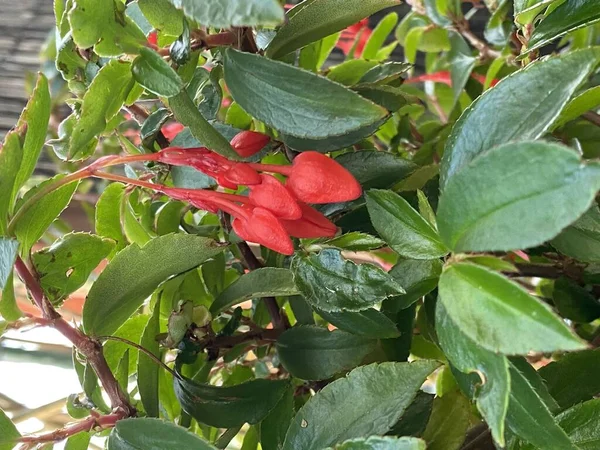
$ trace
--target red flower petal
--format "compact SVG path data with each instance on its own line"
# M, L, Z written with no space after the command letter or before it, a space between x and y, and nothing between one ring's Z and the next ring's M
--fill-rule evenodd
M302 212L297 202L285 186L274 177L267 174L261 174L262 183L250 186L251 191L249 197L253 204L269 210L279 218L291 220L298 219L302 216Z
M362 188L351 173L334 160L317 152L310 151L302 153L295 158L293 162L292 172L287 181L286 185L300 201L316 204L347 201L357 199L362 193Z
M263 147L269 143L270 137L264 134L252 131L242 131L235 136L230 142L234 150L242 157L249 157L259 152Z
M280 253L288 255L292 255L294 251L293 244L290 238L278 218L273 215L270 211L260 207L255 207L252 212L249 221L239 218L235 218L232 223L233 229L242 239L257 243Z
M334 237L337 231L337 227L322 214L318 211L306 204L300 203L303 215L300 219L292 221L293 220L281 220L281 222L290 236L302 238Z
M166 139L170 141L174 139L184 128L185 127L181 124L177 122L173 122L162 127L161 130Z
M224 173L224 176L227 181L240 185L251 185L260 184L262 180L259 173L255 170L246 164L242 163L237 163L232 166L229 170Z

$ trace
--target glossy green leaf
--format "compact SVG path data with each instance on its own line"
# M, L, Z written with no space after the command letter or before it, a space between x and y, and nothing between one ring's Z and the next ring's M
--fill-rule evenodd
M53 303L58 302L84 285L92 272L104 258L110 254L114 247L114 241L87 233L70 233L55 241L52 245L37 252L32 255L32 261L35 266L42 287L46 295Z
M350 59L338 65L330 67L327 73L327 78L332 81L342 84L346 86L351 86L357 83L365 73L377 65L377 63L373 61L368 61L361 59Z
M458 450L465 439L466 433L470 425L470 403L467 398L458 391L446 393L443 397L438 397L434 399L432 412L428 423L422 437L427 443L427 449L432 450Z
M380 239L365 233L357 232L350 232L335 238L328 240L320 245L331 246L346 250L359 251L376 249L385 245L385 242Z
M121 225L121 205L125 189L125 185L118 183L111 183L105 189L100 196L96 204L95 211L95 230L97 234L111 239L116 242L116 251L124 248L126 242Z
M210 310L213 315L219 314L232 306L252 298L256 298L276 296L287 296L299 294L294 282L293 274L290 270L280 268L266 267L255 270L243 275L226 288L215 300L211 305Z
M284 13L283 9L276 0L204 0L200 2L196 0L169 0L176 7L183 10L185 15L202 25L218 28L224 28L265 25L272 26L280 24L284 19Z
M139 314L133 316L126 321L113 335L133 342L140 345L141 338L144 330L147 326L151 316L147 314ZM110 340L103 345L103 351L106 360L111 370L115 371L122 360L125 354L130 348L127 344L118 341ZM139 356L137 351L130 351L128 371L129 375L137 370L137 364Z
M140 352L138 360L137 371L137 384L141 402L148 417L159 417L159 370L163 370L156 362L142 352ZM160 354L159 343L156 338L160 331L160 298L155 305L154 310L142 334L140 342L141 346L160 360Z
M443 256L449 252L432 226L415 211L405 199L391 191L379 190L369 190L366 195L368 211L373 225L380 235L396 252L405 257L415 259L433 259Z
M435 395L426 393L422 390L417 392L416 396L412 403L405 410L400 419L391 429L387 434L398 436L421 436L425 428L431 414L434 399Z
M217 449L200 437L184 428L173 423L164 420L152 418L131 418L118 421L116 425L112 430L107 441L107 450L135 450L139 449L150 450L179 450L185 448L200 450L215 450Z
M268 415L277 405L288 389L290 383L285 380L275 380L257 379L233 386L220 387L196 383L190 378L174 378L175 392L182 408L199 422L212 426L222 428L230 428L243 425L245 423L256 424Z
M426 446L425 442L423 440L411 437L384 437L372 436L368 438L356 439L348 440L325 450L425 450Z
M411 174L418 167L413 163L390 153L375 151L359 151L355 152L350 152L341 155L334 159L350 172L359 182L364 189L377 188L386 188L391 186L395 183Z
M409 71L412 65L405 63L391 61L393 62L388 62L376 66L364 74L360 80L360 83L365 83L386 84L401 78L403 74Z
M467 263L456 263L446 268L442 274L439 284L440 299L450 318L465 335L485 349L505 354L526 354L530 351L549 352L559 350L577 350L585 348L585 344L552 312L548 306L528 294L522 287L499 274L482 267Z
M0 233L4 234L8 223L8 216L13 206L13 190L15 185L18 172L23 158L22 143L22 130L15 130L8 132L0 149Z
M505 420L509 404L510 382L509 368L507 358L484 349L463 333L449 317L442 302L438 301L436 306L435 319L435 326L440 345L445 355L456 368L466 374L473 374L475 388L473 394L477 407L489 426L494 440L504 446Z
M438 259L424 260L412 260L408 259L399 262L389 271L390 275L405 289L406 294L390 299L386 301L386 310L397 311L407 308L419 299L433 290L437 286L439 278L442 272L442 261Z
M597 205L596 204L575 222L564 230L556 237L551 241L551 245L556 248L559 252L583 262L600 262L600 211Z
M474 158L498 145L514 140L522 140L535 139L543 135L550 127L578 87L595 67L600 56L600 51L594 48L590 48L535 62L507 77L494 87L486 91L464 112L454 126L446 144L442 160L440 185L443 189L451 178Z
M348 311L332 312L318 311L319 315L328 322L342 330L357 335L375 339L386 339L398 337L400 333L394 322L381 312L373 308L370 308L363 311L355 312Z
M591 25L600 21L600 8L595 0L566 0L543 19L534 29L528 41L527 53L548 44L555 39L577 29Z
M562 316L576 322L585 323L591 322L600 317L600 304L591 293L571 279L563 276L555 281L553 293L553 302L561 315Z
M457 32L451 32L449 36L451 48L448 57L449 61L453 95L453 99L451 107L454 107L467 82L476 63L478 58L472 55L472 51L462 36Z
M138 0L138 4L143 14L151 25L160 32L168 35L179 36L183 31L183 15L181 11L175 8L170 0Z
M568 408L576 404L590 399L596 396L600 393L600 349L595 349L578 352L565 354L560 359L549 364L541 368L539 372L545 382L550 393L562 409Z
M434 361L420 360L412 363L398 363L392 362L362 366L352 371L344 378L334 381L318 392L298 411L288 431L283 450L319 450L348 439L385 433L394 425L411 402L425 379L440 364Z
M0 450L11 450L15 445L15 440L21 437L21 435L15 426L5 413L0 408Z
M390 296L404 293L402 287L394 281L392 277L376 266L368 264L362 264L358 265L351 261L342 259L340 251L332 249L325 249L319 253L306 256L296 256L292 263L295 284L308 303L321 310L330 312L343 310L354 311L362 311Z
M170 234L153 239L143 247L132 244L117 254L99 277L90 290L83 311L83 325L87 333L98 336L111 334L118 329L158 286L171 276L179 274L198 266L206 260L224 250L224 247L209 239L198 236L181 234Z
M290 387L285 393L275 408L260 422L260 441L262 450L280 450L284 442L286 433L293 418L294 412L294 390Z
M266 56L272 58L279 58L295 50L339 31L385 8L399 4L399 0L305 0L286 13L287 21L279 30L267 48Z
M233 98L243 109L256 118L284 133L302 138L320 139L345 134L376 122L387 115L387 111L353 92L325 78L289 65L259 56L227 49L224 54L225 80Z
M322 380L327 379L342 371L354 368L361 363L364 357L373 351L377 341L338 330L330 331L325 328L314 326L296 326L283 333L277 340L276 347L280 361L286 370L295 377L306 380Z
M70 202L72 197L78 186L78 182L71 182L47 194L34 204L15 221L14 226L14 232L21 246L21 252L27 253ZM59 175L45 181L28 191L23 197L22 202L26 201L38 192L42 191L49 185L63 177L63 175Z
M449 180L440 198L437 218L440 235L445 243L455 252L509 250L533 247L555 237L564 228L573 222L589 208L600 185L600 166L593 164L583 165L577 154L569 149L558 145L541 142L521 142L500 146L479 156Z
M553 125L553 129L560 127L568 122L576 119L583 114L600 106L600 86L596 86L587 90L586 90L570 101L565 107L558 118Z
M397 111L407 104L407 99L399 88L386 85L380 85L362 84L353 87L353 90L358 93L363 97L383 107L391 112Z
M144 47L140 49L140 54L133 62L131 68L132 73L135 80L148 91L160 96L169 97L175 96L181 92L183 88L183 82L175 70L157 53L149 48Z
M579 449L570 440L563 429L557 424L551 412L530 381L520 369L511 362L509 362L511 385L511 390L506 422L507 426L516 434L538 448L553 450L574 450Z
M396 26L398 22L398 14L394 12L388 14L383 18L379 22L373 31L366 43L360 58L367 59L374 59L377 57L377 53L384 44L387 37L393 30Z
M16 240L8 238L0 237L0 291L3 290L7 283L7 281L12 272L14 263L18 252L19 243Z
M574 406L556 417L557 423L561 426L578 449L583 450L594 450L600 447L600 399L595 399Z
M122 1L106 0L102 1L92 0L75 0L68 14L73 38L77 46L84 49L94 47L95 52L101 56L119 56L125 51L132 53L146 43L146 38L144 34L131 19L125 14L125 6Z

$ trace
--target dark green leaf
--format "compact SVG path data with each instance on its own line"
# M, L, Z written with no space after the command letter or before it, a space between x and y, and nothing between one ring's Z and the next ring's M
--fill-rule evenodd
M554 282L553 301L557 309L562 316L577 322L586 323L591 322L600 317L600 303L585 289L569 278L565 277L561 277Z
M175 8L170 0L138 0L138 4L143 14L151 25L158 31L167 35L178 36L183 32L183 15L181 11Z
M14 222L14 232L21 246L21 252L27 253L31 247L35 244L54 221L67 206L78 186L78 182L71 182L47 194L35 203ZM45 181L28 191L23 198L21 205L34 195L44 190L48 186L58 181L64 175L58 175L53 178Z
M156 52L143 46L140 50L140 54L132 63L131 69L135 80L148 91L160 96L169 97L175 96L181 92L183 88L183 82L179 76L171 66Z
M319 139L345 134L373 124L386 116L387 111L346 88L317 75L280 62L273 61L260 56L227 49L224 54L225 80L233 98L247 113L286 134L302 138Z
M358 151L356 152L351 152L340 155L335 160L350 172L359 182L364 189L379 188L387 188L391 186L412 173L418 167L413 163L390 153L375 151Z
M280 450L282 446L288 429L294 414L294 391L291 387L285 393L277 405L268 416L263 419L260 424L260 441L262 450Z
M600 185L600 167L595 164L583 165L577 154L566 147L542 142L521 142L500 146L479 156L449 180L440 198L437 218L440 235L446 244L456 252L510 250L533 247L553 238L564 228L573 222L589 208Z
M475 388L472 393L474 397L478 408L490 428L494 440L502 446L505 442L504 433L506 416L509 402L510 382L508 363L506 356L493 353L482 348L474 341L465 335L449 317L442 302L438 301L436 307L435 326L440 345L446 356L457 369L466 374L476 374Z
M287 12L287 21L279 30L267 48L266 55L271 58L279 58L295 50L339 31L382 9L399 4L399 0L305 0Z
M320 245L331 246L346 250L356 251L371 250L379 248L386 244L380 239L365 233L357 232L350 232L335 238L328 240Z
M8 238L0 237L0 291L2 291L6 285L10 275L12 274L13 267L18 251L19 244L16 240Z
M417 259L433 259L446 255L448 251L431 225L416 212L405 199L391 191L379 190L370 190L367 194L367 206L373 225L383 239L399 254L408 258Z
M585 344L552 312L548 306L528 294L522 287L499 274L482 267L467 263L456 263L446 268L442 274L439 285L440 299L450 318L465 335L482 347L491 351L507 354L526 354L530 351L548 352L558 350L576 350L585 348Z
M442 261L438 259L424 260L412 260L410 259L401 261L393 267L389 273L405 290L406 294L390 299L386 301L386 310L397 311L408 307L419 299L433 290L437 286L439 278L442 272Z
M118 421L116 425L112 430L108 439L107 446L108 450L179 450L183 449L206 450L217 450L203 439L185 429L173 423L158 419L152 418L132 418Z
M319 450L345 440L369 435L385 433L394 425L411 402L425 379L440 364L434 361L420 360L412 363L398 363L392 362L362 366L352 371L344 378L335 381L321 390L306 403L296 415L288 431L283 450Z
M159 417L159 370L163 370L157 363L142 352L140 352L138 360L137 373L137 385L142 404L148 417ZM160 331L160 298L155 305L153 313L144 330L141 337L140 345L160 360L160 353L159 344L156 338Z
M596 396L600 393L600 349L588 350L563 355L560 359L541 368L539 372L544 379L551 395L555 399L562 409L568 408L576 404L590 399Z
M581 450L595 450L600 448L600 399L594 399L581 404L576 405L557 416L556 419L558 423L564 430L575 445Z
M16 443L15 440L21 437L21 436L16 427L3 411L0 408L0 450L9 450L13 449Z
M318 311L319 315L328 322L340 329L356 335L377 339L386 339L398 337L400 334L394 322L381 312L373 308L370 308L363 311L355 312L346 311L332 312Z
M140 130L140 136L144 145L151 148L154 141L158 133L160 132L162 127L172 115L169 110L165 108L160 108L150 114L144 122Z
M32 261L35 266L42 287L48 298L54 303L58 302L84 285L89 276L102 260L110 254L114 247L114 241L86 233L69 233L53 243L50 247L45 248L33 254Z
M432 412L428 423L422 437L427 443L427 449L432 450L456 450L460 448L465 438L467 430L470 424L470 403L468 399L458 391L446 393L443 397L438 397L434 400Z
M121 205L125 189L125 185L118 183L110 183L102 193L96 204L95 213L95 230L97 234L111 239L116 242L116 251L124 248L126 241L121 225Z
M425 442L420 439L409 437L384 437L373 436L366 438L349 440L325 450L425 450L426 446Z
M557 38L577 29L588 26L600 21L600 9L596 0L566 0L543 19L535 28L528 41L527 52L530 52L547 44Z
M194 235L170 234L153 239L141 248L134 243L117 254L95 282L88 295L83 312L83 324L86 332L98 336L111 334L116 331L157 287L168 278L196 267L209 258L224 250L225 246L220 246L212 240Z
M596 204L575 222L564 230L555 238L551 241L551 245L556 248L560 252L583 262L600 262L600 211L597 205Z
M440 185L444 189L450 178L479 154L486 152L498 145L514 140L538 139L550 127L577 88L597 64L600 53L596 48L574 51L574 52L533 63L511 75L479 97L465 112L454 126L446 144L442 160Z
M353 87L353 90L358 93L363 97L383 107L391 112L395 112L407 104L407 99L399 88L386 85L379 85L361 84L361 85Z
M344 370L352 369L362 362L364 357L373 351L377 341L338 330L332 331L316 326L301 326L291 328L282 334L277 341L276 346L281 363L289 373L298 378L308 380L322 380L327 379Z
M399 436L420 436L424 430L431 414L435 395L427 393L423 391L418 391L416 396L412 403L405 410L400 419L391 429L387 434Z
M212 426L222 428L229 428L239 426L245 423L256 424L266 417L277 405L289 388L289 381L258 379L234 386L220 387L197 383L189 378L174 378L175 393L184 410L199 422Z
M386 84L398 79L410 69L412 65L400 62L387 62L385 63L374 67L364 74L360 80L360 83L367 83Z
M450 66L451 82L453 94L453 101L450 110L455 105L467 82L476 63L478 58L472 55L472 52L469 46L463 38L458 32L450 32L449 36L451 48L448 57Z
M355 311L365 310L377 303L390 296L404 293L402 287L394 281L392 277L376 266L368 264L362 264L358 265L351 261L342 259L340 251L332 249L325 249L319 253L306 256L296 256L292 263L292 270L294 274L294 280L298 289L304 296L308 303L321 310L328 311L338 311L342 310Z
M243 275L230 285L215 299L210 308L211 314L216 315L235 305L251 298L257 298L275 296L287 296L299 294L294 282L293 274L289 269L266 267L255 270Z
M254 26L263 25L272 26L280 24L284 19L284 13L283 9L276 0L204 0L200 2L196 0L168 0L179 9L183 9L185 15L202 25L218 28L226 28L246 26Z

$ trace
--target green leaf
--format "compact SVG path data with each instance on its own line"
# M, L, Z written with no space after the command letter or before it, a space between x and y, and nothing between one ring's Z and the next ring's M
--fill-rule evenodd
M359 232L350 232L324 242L320 245L331 246L346 250L356 251L371 250L379 248L383 246L386 243L380 239L365 233Z
M344 134L379 121L387 115L387 111L344 87L330 81L325 78L280 62L273 61L260 56L228 49L224 53L225 80L233 98L249 114L283 133L302 138L320 139Z
M15 221L13 226L14 232L21 246L21 252L24 254L28 253L31 247L35 244L54 221L67 206L78 186L78 182L71 182L47 194L35 203ZM59 175L45 181L28 191L23 198L21 204L33 196L42 191L62 178L64 175Z
M102 67L84 94L81 108L80 119L74 124L69 144L68 159L75 160L88 158L95 149L87 144L104 131L110 120L119 112L134 84L131 72L131 63L114 59ZM82 153L82 149L87 150Z
M327 74L327 78L332 81L342 84L346 86L351 86L357 83L365 73L377 65L376 61L368 61L361 59L351 59L330 68Z
M399 0L305 0L286 13L287 21L279 30L267 48L266 56L270 58L279 58L297 49L335 33L385 8L400 4Z
M390 362L359 367L351 372L344 378L334 381L318 392L298 411L288 431L283 450L318 450L348 439L385 433L394 425L411 402L425 379L440 364L434 361L420 360L412 363L400 363Z
M427 443L427 450L456 450L460 448L465 439L466 433L470 425L470 403L468 399L458 391L446 393L443 397L438 397L434 399L432 412L428 423L422 437Z
M153 418L132 418L118 421L109 436L107 444L108 450L135 450L143 448L145 450L179 450L183 448L187 448L197 450L215 450L217 449L203 439L190 432L184 428L167 421Z
M543 19L535 28L528 41L527 53L546 45L555 39L577 29L591 25L600 21L600 10L595 0L566 0Z
M391 191L379 190L369 190L366 195L367 207L373 225L380 235L396 252L405 257L415 259L434 259L445 255L449 252L440 239L435 229L412 208L409 203L400 196Z
M478 59L472 55L472 51L462 36L457 32L450 32L449 37L451 48L448 57L449 61L453 95L453 99L450 110L453 108L464 88Z
M275 408L260 422L260 441L262 450L280 450L282 446L288 429L294 414L294 389L290 387L285 393Z
M0 294L0 316L7 321L15 321L22 316L22 312L17 304L14 288L14 279L11 273L3 289ZM0 331L2 331L4 327L0 327Z
M589 208L600 185L600 166L593 164L583 165L577 154L566 147L542 142L521 142L502 145L479 156L449 180L440 198L437 218L440 235L445 243L455 252L509 250L533 247L553 238L564 228L573 222Z
M448 359L457 369L466 374L475 374L473 383L476 387L471 394L475 397L477 407L491 430L494 440L503 446L505 442L504 433L506 416L509 402L510 384L510 378L507 358L481 348L477 343L465 335L449 317L442 302L438 301L436 306L435 327L441 348Z
M143 14L151 25L160 32L168 35L179 36L183 31L183 15L181 11L175 8L170 0L138 0L138 4Z
M124 323L113 335L133 342L136 344L140 343L143 332L147 325L151 317L147 314L139 314L133 316ZM121 362L125 354L130 348L127 344L118 341L110 340L103 345L103 352L108 365L112 371L116 370ZM130 352L129 361L128 374L135 373L139 356L137 351Z
M0 237L0 291L4 289L11 274L18 251L19 244L16 240L8 238Z
M600 447L600 399L594 399L578 405L574 406L556 417L557 423L561 426L578 449L583 450L593 450Z
M23 158L22 143L22 130L15 129L7 133L2 147L0 147L0 233L5 234L8 221L8 217L9 213L12 209L14 200L13 192L15 185L18 172Z
M389 273L405 290L406 294L390 299L386 301L386 310L397 311L407 308L419 299L435 289L442 271L442 261L438 259L426 260L409 260L402 260L392 268Z
M137 385L141 401L147 416L152 417L159 417L159 370L163 370L156 362L142 352L140 352L138 360L137 373ZM156 303L151 317L143 331L140 342L140 345L160 360L160 354L159 343L156 338L160 331L160 296Z
M210 307L210 311L214 316L237 304L249 299L274 296L287 296L299 294L293 279L293 273L287 269L267 267L255 270L243 275L226 288L215 300Z
M564 230L550 242L559 252L583 262L600 262L600 211L597 205L596 204L575 222Z
M427 393L423 391L418 391L416 396L412 403L408 406L398 422L392 427L388 434L398 436L421 436L425 428L431 414L434 399L435 395Z
M21 435L15 426L5 413L0 408L0 450L11 450L15 445L15 440L21 437Z
M440 185L443 189L454 174L460 170L479 154L486 152L498 145L514 140L524 140L535 139L543 135L550 127L580 84L586 79L597 63L600 53L596 48L590 48L535 62L507 77L495 86L482 94L461 116L454 126L446 144L441 165Z
M381 312L373 308L370 308L363 311L355 312L346 311L334 312L317 311L321 317L341 330L357 335L375 339L386 339L398 337L400 333L394 322Z
M440 279L439 288L440 299L450 318L465 335L482 347L488 350L505 354L526 354L530 351L545 352L560 350L579 350L587 346L551 311L549 307L527 293L522 287L499 274L482 267L467 263L455 263L445 269Z
M562 409L568 408L576 404L590 399L596 396L600 393L600 349L595 349L578 352L565 354L560 359L549 364L541 368L539 373L545 381L549 392Z
M173 112L177 121L188 127L192 135L201 142L204 146L225 157L232 160L239 160L239 156L232 148L228 140L204 118L190 97L187 91L184 90L177 95L169 99L169 105Z
M230 428L240 426L247 422L251 424L257 424L268 415L277 405L289 388L289 382L285 380L275 380L257 379L233 386L220 387L197 383L187 377L174 378L175 392L183 410L200 422L212 426L222 428Z
M600 317L600 304L592 294L571 279L563 276L556 280L554 284L553 297L553 302L561 316L576 322L585 323L589 323Z
M298 326L285 331L278 339L276 345L279 359L286 370L295 377L306 380L322 380L327 379L342 371L354 368L370 353L375 349L377 341L338 330L330 331L325 328L314 326Z
M94 47L95 52L101 56L120 56L123 52L132 53L146 43L146 38L144 34L130 18L126 15L124 2L112 0L99 1L95 0L75 0L68 14L73 38L77 46L84 49Z
M144 47L140 49L140 54L133 62L131 68L132 73L135 80L148 91L160 96L169 97L175 96L181 92L184 86L183 82L175 70L157 53L149 48Z
M306 256L296 256L292 263L295 284L308 303L321 310L330 312L343 310L354 311L362 311L390 296L404 293L402 287L390 276L378 267L368 264L362 264L358 265L351 261L342 259L340 251L332 249L326 249L317 254L313 254Z
M132 244L117 254L101 274L90 290L83 311L83 325L87 333L98 336L110 335L122 325L157 287L168 278L196 267L209 258L223 251L225 247L209 239L193 235L172 234L154 238L143 247Z
M204 0L200 2L196 0L169 0L176 7L183 10L185 15L202 25L218 28L227 28L247 26L250 27L262 25L267 26L272 26L280 24L284 19L284 11L280 4L275 0Z
M558 128L570 121L575 120L583 114L598 107L600 104L600 86L596 86L587 90L586 90L571 100L565 107L558 118L554 123L552 127L554 129Z
M349 440L325 450L426 450L426 445L423 440L411 437L384 437L372 436L368 438L356 439Z
M398 22L398 15L395 11L388 14L383 18L379 22L373 31L366 43L360 58L367 59L375 59L378 52L384 44L387 37L393 30L396 26Z
M111 239L116 242L115 250L120 250L125 247L126 241L121 225L121 206L125 190L125 186L120 183L110 183L104 190L97 201L95 209L95 230L97 234Z
M579 449L570 440L563 429L557 424L551 412L530 381L521 370L509 361L511 385L511 390L506 424L515 434L537 447L546 450L575 450Z
M378 65L373 68L363 75L363 76L360 80L360 84L365 83L386 84L399 79L409 70L412 68L412 65L400 62L386 62L386 63Z
M115 246L112 240L85 233L70 233L55 241L52 245L33 254L32 261L35 266L42 287L47 297L55 304L84 285L92 272L104 258L108 256Z
M390 153L369 150L345 153L334 159L345 168L354 176L364 189L377 188L388 188L400 180L407 177L418 167L413 163Z
M87 450L89 447L89 443L92 436L92 432L79 432L79 433L68 438L64 446L64 450Z

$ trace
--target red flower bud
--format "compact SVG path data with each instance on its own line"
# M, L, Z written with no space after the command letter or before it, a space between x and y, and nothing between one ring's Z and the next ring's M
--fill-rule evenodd
M214 174L214 177L218 185L225 188L233 190L237 190L238 188L238 184L234 182L232 182L226 177L226 173L217 173L219 174Z
M297 220L280 220L283 226L290 236L302 238L334 237L337 231L337 227L326 217L318 211L306 204L299 202L302 212L302 217Z
M259 152L263 147L269 143L270 137L264 134L252 131L242 131L235 136L230 142L234 150L242 157L249 157Z
M246 164L242 163L233 164L232 167L223 174L226 180L232 183L244 185L251 185L260 184L262 180L258 172Z
M228 170L232 163L227 159L211 151L204 147L194 148L168 147L158 152L158 161L167 164L178 166L190 166L214 178L216 174Z
M304 202L316 204L349 201L358 198L362 193L361 186L350 172L334 160L318 152L308 151L300 154L294 159L291 174L288 179L286 185L298 199Z
M157 31L155 30L151 32L150 32L147 37L147 42L152 45L155 46L157 45Z
M263 183L249 186L251 190L249 197L253 204L269 210L279 218L291 220L298 219L302 216L302 212L297 202L285 186L274 177L267 174L260 174Z
M164 194L173 199L180 200L188 202L199 209L214 213L218 213L218 207L210 202L206 199L206 194L204 191L191 189L163 187L161 190Z
M166 125L161 128L161 130L166 139L169 141L173 140L184 128L185 127L181 124L177 122L173 122L171 123Z
M269 211L260 207L255 207L252 212L248 220L240 217L235 218L232 223L233 228L240 238L248 241L255 242L280 253L288 255L292 255L294 251L293 244L289 236L278 219Z

